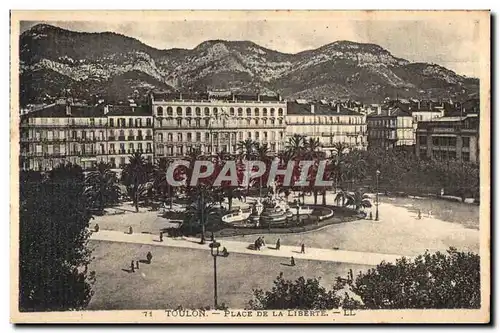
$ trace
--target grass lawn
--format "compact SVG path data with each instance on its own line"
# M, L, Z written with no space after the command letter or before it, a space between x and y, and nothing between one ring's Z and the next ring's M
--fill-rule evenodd
M208 251L189 249L157 247L148 245L95 241L91 241L94 258L91 269L96 271L97 281L94 287L95 293L88 310L164 309L175 308L179 306L186 308L196 308L213 305L213 259ZM301 276L308 278L321 277L324 287L330 287L337 275L345 276L350 268L356 273L371 267L365 266L296 259L297 267L286 266L290 262L284 258L232 253L228 258L217 259L219 304L225 303L232 308L243 308L252 297L252 288L259 288L269 290L272 286L273 281L280 272L284 273L285 278L295 279ZM140 263L140 269L133 273L126 272L130 267L130 261L144 259L148 251L152 251L153 259L151 264Z

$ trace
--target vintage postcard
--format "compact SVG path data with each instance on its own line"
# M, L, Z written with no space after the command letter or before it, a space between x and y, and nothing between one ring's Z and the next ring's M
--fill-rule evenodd
M489 323L490 310L490 11L11 11L11 321L15 323Z

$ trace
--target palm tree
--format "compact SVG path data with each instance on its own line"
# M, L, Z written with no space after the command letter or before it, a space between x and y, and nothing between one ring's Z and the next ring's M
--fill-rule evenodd
M350 193L342 191L337 194L336 198L342 198L343 202L343 206L350 207L348 206L353 206L358 213L363 209L372 207L372 204L368 195L360 190L358 190L353 193Z
M196 187L192 195L192 199L193 204L188 208L187 215L187 219L190 223L191 226L194 221L196 224L197 220L202 229L201 234L201 238L200 243L204 244L205 240L205 234L206 222L209 216L217 211L214 206L215 202L214 197L214 193L213 189L206 186L201 185Z
M166 174L169 167L172 162L173 161L165 157L161 157L161 158L157 160L155 166L154 171L154 175L153 186L157 193L161 194L163 197L163 202L166 202L167 194L169 198L170 204L170 208L172 209L174 193L174 188L168 183Z
M306 158L311 159L313 159L319 156L319 150L321 147L321 145L319 141L319 138L309 138L309 140L305 141L304 146L305 153L304 151L304 153Z
M85 192L92 203L97 205L100 212L104 210L105 205L118 202L119 196L121 192L118 183L118 179L116 173L111 170L111 165L107 163L101 162L97 166L96 171L91 172L86 175L85 180L86 189Z
M135 151L129 158L129 164L125 165L122 175L122 180L124 184L127 188L127 192L132 199L134 205L137 213L139 210L138 206L139 198L142 196L148 191L148 187L151 176L150 171L148 165L145 160L141 153Z
M342 159L349 151L349 145L343 142L335 142L332 146L333 151L336 153L335 158L339 160L343 160Z
M237 147L238 152L239 150L239 154L242 159L250 160L254 157L255 153L255 150L256 142L249 138L246 139L246 140L238 142Z
M295 158L296 157L300 156L304 149L305 144L306 140L305 139L305 135L295 134L293 136L289 138L287 144L286 149L290 151L292 151L291 152Z

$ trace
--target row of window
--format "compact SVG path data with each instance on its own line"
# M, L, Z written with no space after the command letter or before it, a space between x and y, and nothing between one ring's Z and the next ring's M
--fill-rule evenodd
M143 123L142 118L128 118L128 123L126 118L117 118L116 121L116 127L143 127ZM152 125L152 118L146 118L145 126L147 127L151 127ZM109 126L111 127L115 127L115 119L110 117L109 122Z
M442 146L455 147L457 143L457 137L432 137L432 145L435 146ZM462 137L462 147L467 148L469 148L470 144L470 137ZM427 136L419 136L418 138L420 147L421 146L427 146Z
M172 142L175 138L177 142L181 142L184 140L190 142L201 142L203 137L205 143L210 141L210 132L205 132L203 136L200 132L193 133L187 132L189 133L167 133L165 136L162 132L157 134L157 140L162 143L166 138L166 142ZM253 137L251 132L247 132L246 138L262 139L266 140L270 138L272 140L277 140L275 139L284 140L284 132L279 132L278 134L275 132L261 132L254 132ZM234 142L237 140L241 141L245 139L245 136L243 132L238 132L238 136L236 133L231 133L230 137L223 137L223 139L230 139ZM219 133L214 132L212 135L212 140L217 140L220 138Z
M171 126L184 127L204 127L208 128L216 126L225 126L230 124L234 127L243 126L258 126L262 125L266 126L269 125L273 126L278 125L283 125L284 121L281 119L276 120L274 119L257 119L247 119L244 121L239 121L236 125L232 122L228 124L227 120L223 120L219 123L210 122L212 120L208 119L157 119L156 123L156 127L167 127Z
M302 124L361 124L365 124L364 117L338 116L305 116L303 117L291 117L287 121L287 123L292 125L297 124L297 125Z
M250 108L245 108L245 116L254 116L258 117L262 115L264 117L270 116L271 117L276 117L276 112L275 108L270 108L269 110L266 108L261 109L257 108L252 109ZM177 107L175 114L177 116L183 116L184 114L189 117L193 116L202 117L202 109L199 107L195 107L194 110L190 107ZM203 116L209 116L213 115L217 116L219 114L225 113L225 110L222 108L212 107L214 108L204 107L203 110ZM162 106L156 107L156 116L174 116L174 111L173 107L167 107L165 111ZM238 115L236 116L243 117L243 108L236 108L230 107L228 115L233 116ZM283 117L284 113L283 108L277 108L277 117Z

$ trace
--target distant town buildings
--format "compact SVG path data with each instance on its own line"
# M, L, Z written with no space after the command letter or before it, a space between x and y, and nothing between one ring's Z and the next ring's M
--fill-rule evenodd
M190 93L149 93L147 105L138 105L132 100L122 105L108 105L100 101L92 106L80 104L68 98L61 99L50 105L32 107L21 114L20 131L20 166L26 170L48 170L66 160L80 165L85 169L91 169L99 162L111 163L114 168L122 168L128 161L130 154L140 151L149 162L162 157L185 156L197 147L203 154L215 154L219 152L238 153L238 143L247 139L268 144L271 152L278 152L285 149L287 138L297 134L310 138L318 139L322 150L329 154L334 153L334 145L340 142L353 149L406 147L421 157L458 158L473 162L478 161L478 130L477 125L479 108L477 100L463 103L396 99L377 104L365 105L355 101L311 101L303 100L285 101L279 96L233 94L229 91L210 91L202 94Z
M468 162L479 163L479 119L477 114L470 114L464 117L459 116L438 118L433 120L419 123L417 129L416 156L423 158L448 159L456 159Z
M287 102L287 121L286 132L288 137L292 136L296 134L304 135L308 138L318 139L322 150L329 154L333 153L334 144L340 142L345 144L352 149L366 149L367 145L367 138L366 115L347 107L346 103L337 102L327 103L326 101L318 102L308 102L304 100L297 100L292 102Z

